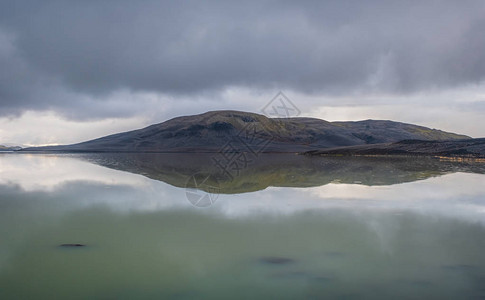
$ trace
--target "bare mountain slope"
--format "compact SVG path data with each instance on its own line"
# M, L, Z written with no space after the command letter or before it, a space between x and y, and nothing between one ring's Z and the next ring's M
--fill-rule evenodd
M28 148L23 151L58 151L83 152L216 152L224 147L239 151L282 152L296 152L333 147L395 142L407 139L432 140L445 140L464 139L470 137L415 125L389 121L378 121L370 120L355 122L329 122L314 118L287 118L272 119L258 114L236 111L212 111L198 115L178 117L159 124L152 125L142 129L120 133L81 143L71 145Z

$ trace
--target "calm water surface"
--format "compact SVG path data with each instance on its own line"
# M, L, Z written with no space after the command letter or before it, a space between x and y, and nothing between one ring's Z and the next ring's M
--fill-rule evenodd
M189 155L84 155L0 154L0 299L320 299L324 298L353 299L485 299L485 179L483 166L471 164L456 164L427 159L351 159L309 158L284 155L266 156L261 162L248 165L231 179L217 176L209 157ZM193 194L216 202L203 208L193 205ZM190 184L191 175L199 172L207 181L196 189ZM83 244L85 247L61 247L62 244Z

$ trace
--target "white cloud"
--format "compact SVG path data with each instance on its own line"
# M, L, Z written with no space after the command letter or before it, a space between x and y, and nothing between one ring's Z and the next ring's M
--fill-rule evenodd
M110 118L88 122L68 120L52 112L38 112L30 111L17 118L0 118L0 144L4 143L29 146L53 144L66 144L75 143L99 137L106 135L134 129L146 125L146 119L141 117L123 118Z
M110 99L102 103L108 110L110 105L119 110L136 112L134 117L122 116L115 118L71 119L52 111L29 111L17 118L0 117L0 144L38 145L75 143L115 133L137 129L183 115L199 114L211 110L219 110L230 109L261 113L261 109L274 97L278 90L254 90L246 88L231 87L219 93L206 92L196 96L173 96L154 93L132 93L128 91L119 91L110 95ZM316 94L310 95L290 90L284 92L302 112L302 116L315 117L331 121L378 119L391 120L415 124L476 137L485 137L485 120L482 116L485 112L485 85L477 85L454 89L417 94L408 96L382 95L377 94L367 95L328 96ZM98 106L93 105L93 110Z

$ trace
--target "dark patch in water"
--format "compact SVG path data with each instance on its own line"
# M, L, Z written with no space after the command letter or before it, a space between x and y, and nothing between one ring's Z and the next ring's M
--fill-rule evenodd
M260 262L268 264L273 264L278 265L294 263L295 261L294 259L283 257L275 257L272 256L268 257L263 257L259 259Z
M84 247L87 245L82 244L73 243L69 244L62 244L57 247L64 247L68 248L69 246L69 248L76 247Z

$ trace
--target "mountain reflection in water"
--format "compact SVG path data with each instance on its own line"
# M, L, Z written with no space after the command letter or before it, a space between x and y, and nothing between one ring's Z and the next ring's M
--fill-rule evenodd
M178 187L186 187L190 183L189 179L193 174L198 174L207 179L206 184L197 187L208 192L215 192L204 187L219 186L217 192L223 194L234 194L258 191L271 187L314 187L334 183L360 184L369 186L382 185L390 185L415 181L457 172L485 174L485 164L476 163L441 161L435 158L417 157L310 157L292 154L263 154L258 157L236 164L224 166L218 165L219 154L171 154L135 153L131 154L123 153L84 154L79 157L98 165L142 175Z

